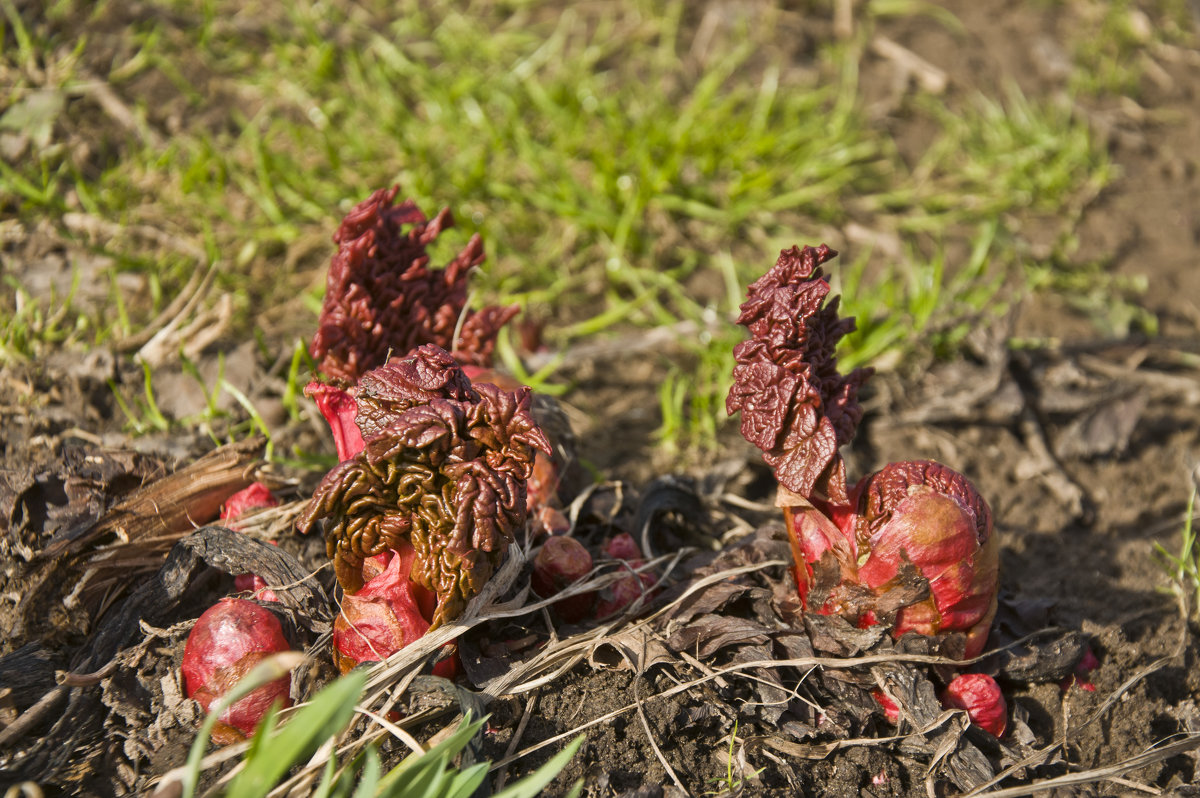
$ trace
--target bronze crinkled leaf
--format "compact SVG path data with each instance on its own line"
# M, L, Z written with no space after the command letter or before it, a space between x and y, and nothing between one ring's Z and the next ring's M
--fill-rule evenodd
M333 559L338 580L349 593L361 589L363 560L408 541L417 553L410 578L438 596L432 628L456 617L492 574L516 532L526 521L526 488L536 448L547 452L550 445L530 414L530 394L526 388L512 393L484 383L473 388L458 365L440 348L426 344L405 358L369 372L359 381L357 422L364 435L365 450L327 473L297 525L306 530L323 518L328 555Z

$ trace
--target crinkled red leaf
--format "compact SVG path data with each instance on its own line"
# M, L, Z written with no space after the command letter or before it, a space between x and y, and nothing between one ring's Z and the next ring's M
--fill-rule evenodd
M836 255L828 246L785 249L774 266L751 286L737 321L751 332L751 338L735 347L734 383L726 402L728 413L742 412L742 435L762 450L779 483L793 493L805 498L818 494L836 501L846 501L845 475L837 449L852 438L863 413L857 399L859 389L873 371L859 368L844 376L838 371L835 351L838 341L855 327L853 319L839 319L837 297L826 303L830 288L819 266Z
M463 250L442 269L430 268L427 248L454 220L446 208L430 220L409 200L393 206L399 187L376 191L347 215L333 237L339 248L330 265L318 329L309 348L321 372L328 377L352 383L368 371L384 364L390 352L402 355L426 343L452 350L461 361L489 365L497 332L517 313L518 307L490 307L477 312L466 310L469 273L485 259L479 235L473 236ZM460 340L454 341L454 331L465 312L465 319Z

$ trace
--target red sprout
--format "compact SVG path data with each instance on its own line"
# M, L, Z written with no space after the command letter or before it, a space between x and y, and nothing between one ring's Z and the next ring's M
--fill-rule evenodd
M200 615L185 644L182 667L186 695L196 700L205 712L256 665L270 654L290 650L279 621L272 612L251 601L237 598L224 598ZM255 689L221 713L212 738L221 745L243 740L252 733L271 705L277 703L284 707L290 706L290 676L285 676Z
M742 435L761 449L780 486L778 503L782 505L792 546L800 598L810 610L846 616L858 624L887 623L895 637L911 630L953 642L946 652L969 658L982 651L996 607L999 556L989 506L964 476L940 464L924 461L894 462L848 491L839 447L850 441L863 414L856 395L872 371L859 368L844 376L838 371L835 348L840 338L854 329L854 320L837 317L838 297L826 302L831 289L819 267L837 254L825 246L785 249L772 269L752 285L738 321L749 329L751 337L735 349L734 385L726 402L729 413L741 412Z
M944 707L965 710L971 722L998 738L1004 735L1007 725L1007 703L997 682L990 676L980 673L967 673L956 676L947 686L941 697Z
M573 583L587 576L592 570L592 557L585 547L575 538L563 536L549 536L534 559L531 583L533 591L542 598L548 598L555 595ZM563 620L572 623L582 620L590 614L596 598L594 591L567 597L554 604L555 609Z
M279 502L263 482L255 482L229 497L221 507L220 518L230 530L241 530L236 518L250 511L278 506ZM264 579L256 574L240 574L235 576L234 584L237 591L252 593L256 599L263 601L279 601L275 593L268 588Z
M430 628L455 618L493 572L526 517L526 482L532 469L534 450L549 450L549 444L529 413L529 391L506 392L490 384L473 385L447 352L429 344L362 376L357 385L355 422L364 439L364 449L338 465L324 478L296 525L304 532L323 519L327 546L339 582L348 594L362 588L364 560L388 550L399 551L405 540L417 551L410 579L439 597Z

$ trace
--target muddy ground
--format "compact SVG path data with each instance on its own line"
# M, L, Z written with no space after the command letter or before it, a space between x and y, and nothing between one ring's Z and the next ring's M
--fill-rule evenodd
M766 565L726 582L734 587L640 636L611 636L573 668L518 696L496 695L481 753L495 762L590 723L583 751L555 784L558 792L580 777L591 796L716 793L732 787L756 795L917 795L966 793L1015 762L1001 788L1058 778L1058 795L1194 793L1200 774L1194 749L1134 760L1152 748L1200 733L1199 627L1185 620L1154 544L1178 550L1182 515L1200 463L1200 93L1200 51L1181 47L1158 52L1134 105L1080 108L1106 136L1122 175L1083 211L1080 259L1104 259L1111 274L1147 277L1147 289L1133 301L1157 321L1157 335L1145 335L1137 324L1115 337L1067 299L1030 298L994 326L974 331L964 358L878 375L867 393L867 414L848 461L852 480L896 459L936 458L969 475L992 504L1001 541L1003 600L993 646L1042 629L1029 650L1050 658L1050 644L1085 643L1100 661L1084 683L1048 669L1026 679L998 657L980 666L1000 674L1010 705L1010 734L1001 745L948 719L892 728L855 685L797 665L749 668L720 679L703 676L741 662L803 658L800 628L827 657L848 644L845 632L812 630L789 601L785 566ZM94 528L113 506L213 448L204 432L129 437L106 380L140 380L119 358L100 351L85 360L65 356L0 372L4 457L0 496L5 528L0 689L2 783L29 777L64 793L94 795L147 791L151 777L182 761L195 719L173 678L188 620L232 583L213 569L199 568L189 589L147 613L136 630L105 627L143 579L152 579L170 541L121 563L132 590L113 594L102 562L90 592L65 589L120 533ZM652 444L662 355L598 355L571 366L576 388L565 397L580 436L581 457L623 490L601 489L582 508L579 534L590 543L648 518L653 555L697 545L686 567L699 573L766 562L780 555L767 472L731 429L723 455L683 469L673 492L655 479L677 469ZM1060 4L949 3L966 27L966 37L909 19L882 31L951 76L951 95L1015 81L1027 94L1045 96L1066 90L1058 49L1077 20ZM552 637L581 630L551 627L537 614L479 625L464 637L463 653L476 689L501 662L527 659ZM245 347L227 352L226 377L263 402L279 394L282 366ZM895 63L879 57L861 77L886 106L896 86ZM301 500L315 478L281 466L268 473L282 498ZM290 425L276 444L330 450L316 425ZM320 545L262 526L305 565L319 561ZM500 767L509 781L547 758L557 744ZM222 465L212 491L188 509L197 515L235 480ZM685 569L675 568L659 607L686 588ZM295 621L291 631L300 641L317 641L321 625ZM730 549L717 563L703 549L724 534ZM884 122L905 134L906 115L891 107ZM894 651L887 640L859 641L864 651ZM66 565L47 563L46 550L65 552ZM307 683L329 679L331 668L316 667ZM1029 231L1031 259L1040 256L1035 231ZM690 627L690 648L671 636Z

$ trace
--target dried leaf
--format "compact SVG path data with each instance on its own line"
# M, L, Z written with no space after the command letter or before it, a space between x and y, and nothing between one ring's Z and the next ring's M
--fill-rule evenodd
M1086 459L1105 456L1120 456L1127 451L1133 433L1145 409L1147 401L1143 394L1137 393L1130 396L1106 398L1087 411L1075 416L1065 429L1058 434L1055 443L1055 454L1061 459L1076 458Z
M771 630L754 622L739 618L711 614L696 618L691 624L675 632L666 642L671 650L689 653L701 660L705 660L721 649L727 646L743 644L763 644L769 640Z
M39 553L37 560L50 560L62 554L76 554L113 536L136 545L142 538L154 538L151 550L163 550L170 541L217 517L221 504L231 495L252 483L265 446L265 439L257 437L223 446L168 476L147 484L107 513L96 523L73 528L58 535ZM120 557L105 565L121 568ZM135 556L144 557L146 550L138 550Z

